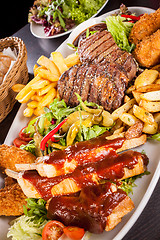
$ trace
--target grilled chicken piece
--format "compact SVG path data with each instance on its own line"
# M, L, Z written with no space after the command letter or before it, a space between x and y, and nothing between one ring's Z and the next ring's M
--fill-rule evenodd
M98 161L105 157L109 154L112 149L116 149L116 152L121 152L141 145L145 143L147 138L145 134L144 134L139 137L133 138L131 139L118 138L110 140L105 139L107 134L101 136L94 139L88 141L76 143L75 145L69 147L64 150L56 151L47 156L40 158L33 164L16 164L17 171L28 170L37 170L40 175L44 177L48 177L48 178L57 176L73 172L78 165L83 165L92 162ZM133 130L131 135L131 130L128 134L130 138L133 137ZM89 147L89 152L85 150L88 145ZM100 139L103 140L102 146L99 141ZM64 157L64 162L61 158L60 162L60 156ZM74 149L77 151L74 153ZM57 162L59 163L57 166ZM57 158L58 155L58 160Z
M36 169L41 176L48 177L53 177L69 173L74 171L75 168L80 165L84 165L90 162L96 162L109 155L110 149L116 149L121 148L125 140L124 138L120 138L112 140L107 140L106 137L109 134L108 131L96 138L93 138L87 141L79 142L75 144L70 146L63 150L53 151L50 155L38 158L35 163L36 164L16 164L17 171L18 170L32 170Z
M11 171L12 170L6 170L6 174L9 176L14 177L14 174L25 195L32 198L37 198L41 197L47 200L53 196L67 194L76 192L89 185L98 185L101 181L106 180L115 180L115 179L119 180L143 173L145 170L148 163L148 159L146 155L131 150L117 155L116 150L112 149L107 157L101 161L89 163L84 166L80 166L76 168L74 172L52 178L42 177L34 170L30 171L29 170L19 174Z
M121 218L133 209L134 205L131 199L127 196L125 192L117 188L114 184L108 182L102 185L94 186L87 187L83 189L79 193L72 195L60 196L52 198L49 204L48 211L48 218L60 221L66 226L71 225L81 227L90 232L95 233L100 233L104 231L104 230L108 231L113 229L121 220Z
M146 37L149 36L155 32L160 28L160 7L158 10L153 13L149 14L145 13L140 19L140 20L136 22L131 30L129 37L130 42L134 43L135 44L139 43L142 40Z
M2 189L0 189L0 215L11 216L18 216L23 214L23 205L26 205L26 200L25 202L26 197L21 188L17 182L17 181L11 178L7 177L5 180L5 187Z
M4 170L5 169L7 168L15 171L17 170L15 166L15 164L19 164L26 163L30 164L35 162L36 157L32 154L31 153L21 149L14 146L8 146L4 144L2 145L0 145L0 169Z

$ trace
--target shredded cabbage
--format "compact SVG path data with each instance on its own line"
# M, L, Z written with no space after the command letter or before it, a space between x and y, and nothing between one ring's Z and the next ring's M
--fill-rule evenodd
M46 220L42 223L37 225L36 223L32 221L32 217L29 217L24 215L16 219L11 223L13 224L9 229L9 231L7 235L8 239L10 237L12 237L12 240L32 240L42 240L42 235L41 237L42 231L44 227L48 221Z

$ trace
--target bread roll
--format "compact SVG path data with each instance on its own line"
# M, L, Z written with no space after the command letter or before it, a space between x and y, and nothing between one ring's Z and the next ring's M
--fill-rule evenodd
M2 53L0 53L0 84L2 84L4 77L8 71L9 67L10 67L11 61L15 60L11 57L6 55L5 55Z

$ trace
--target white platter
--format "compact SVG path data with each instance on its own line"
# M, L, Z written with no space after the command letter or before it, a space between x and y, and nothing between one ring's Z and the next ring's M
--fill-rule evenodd
M43 26L39 25L41 24L36 24L35 22L31 22L30 25L30 30L33 35L38 38L49 39L60 37L65 35L68 34L73 31L74 28L75 30L75 27L74 27L71 29L65 32L58 34L57 34L53 36L47 36L45 35ZM97 13L92 16L91 18L93 18L99 14L104 7L105 7L109 0L106 0L106 1L103 5L97 12Z
M138 151L144 150L148 156L150 160L148 168L151 174L140 179L136 180L137 187L135 187L133 195L130 195L135 205L135 209L130 213L123 218L121 223L118 224L115 229L109 232L104 232L103 234L97 235L91 234L88 240L121 240L133 225L137 219L140 215L147 203L155 187L160 175L160 166L159 151L160 143L153 141L149 141L142 146L135 149ZM63 43L60 46L56 51L58 51L62 53L65 58L68 55L73 52L68 46L67 48L67 42L72 42L76 37L79 33L88 27L100 22L105 19L105 17L111 14L116 11L112 11L101 16L100 17L88 20L84 23L80 24L71 34L67 40ZM20 129L26 125L29 120L23 117L23 111L26 105L22 104L16 116L5 140L5 144L11 145L13 140L16 136ZM6 236L9 225L8 224L11 218L5 217L0 217L0 240L7 240ZM130 7L129 10L138 14L138 15L146 12L149 13L153 12L153 10L148 8L136 7ZM0 188L3 183L3 178L0 175Z

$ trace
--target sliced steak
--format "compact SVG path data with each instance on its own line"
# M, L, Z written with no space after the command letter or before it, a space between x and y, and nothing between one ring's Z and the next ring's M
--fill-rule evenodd
M63 98L66 103L73 107L79 104L79 102L76 97L75 93L78 93L81 97L83 101L87 100L89 102L94 102L98 104L103 106L105 110L112 111L119 107L121 105L126 87L129 81L128 77L126 76L126 72L124 68L120 65L116 63L104 61L104 62L98 64L92 63L83 64L79 66L77 65L71 68L63 74L60 78L58 82L58 90L61 98ZM72 76L71 80L65 76ZM65 85L65 80L67 82Z
M124 67L127 73L128 78L131 80L135 77L137 69L137 66L135 61L132 55L129 53L120 49L115 42L113 38L110 33L106 30L102 30L104 31L94 33L94 34L89 36L89 37L79 41L78 48L78 53L80 57L81 63L94 61L96 64L103 61L105 59L109 62L113 61L114 62L115 61Z

